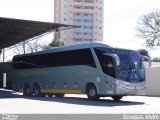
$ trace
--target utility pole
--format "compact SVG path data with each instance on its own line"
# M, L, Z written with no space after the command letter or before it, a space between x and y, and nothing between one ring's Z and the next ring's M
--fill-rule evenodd
M5 49L2 50L3 58L3 63L5 60Z
M25 46L25 42L21 45L23 45L23 49L24 55L26 53Z

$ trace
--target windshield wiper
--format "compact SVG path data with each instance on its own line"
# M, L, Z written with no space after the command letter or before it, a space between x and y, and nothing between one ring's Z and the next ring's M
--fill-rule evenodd
M128 74L127 81L131 80L130 79L131 73L134 72L136 74L140 81L144 80L143 79L139 72L138 72L134 63L132 62L129 63L130 66L129 67L130 69L129 70L130 72ZM135 75L134 78L135 80Z
M132 72L132 68L133 68L130 62L129 65L129 70L127 80L128 82L130 79L130 77Z

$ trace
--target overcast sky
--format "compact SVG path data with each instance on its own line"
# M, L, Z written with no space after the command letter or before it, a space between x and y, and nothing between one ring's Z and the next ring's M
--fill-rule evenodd
M145 48L145 41L137 38L136 35L135 37L136 33L135 27L136 28L139 17L150 12L159 8L160 8L160 0L104 0L104 42L114 47L127 48L132 49L136 49ZM53 22L54 6L54 0L0 0L0 17L7 17L12 18L25 19L41 21ZM156 56L160 57L160 48L155 50L155 48L151 50L148 49L152 57L156 57Z

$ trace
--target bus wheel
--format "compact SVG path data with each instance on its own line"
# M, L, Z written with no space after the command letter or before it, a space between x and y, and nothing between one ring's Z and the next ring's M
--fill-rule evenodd
M33 92L35 96L39 97L43 94L41 94L41 90L39 85L34 85Z
M111 96L113 100L118 101L119 101L124 97L122 96Z
M55 97L61 98L64 97L65 94L55 94Z
M32 94L30 86L27 84L24 85L23 94L25 96L31 96L32 95L31 92Z
M97 95L97 90L95 86L93 85L88 85L86 89L86 92L89 100L95 100L93 101L99 100L100 96Z

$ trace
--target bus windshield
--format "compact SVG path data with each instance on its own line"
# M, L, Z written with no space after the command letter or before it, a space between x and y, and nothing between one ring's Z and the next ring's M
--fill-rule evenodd
M145 80L145 77L144 68L140 54L136 51L132 51L119 49L101 48L95 48L95 51L99 60L101 66L104 73L112 77L116 77L116 78L124 81L133 82L140 82ZM120 60L120 66L115 66L113 72L116 74L114 75L109 73L111 72L106 71L106 65L103 65L108 61L107 58L111 59L105 55L104 54L104 53L117 54ZM111 69L111 68L112 67L108 68Z
M135 51L127 52L129 51L118 51L117 54L119 56L120 60L120 65L121 66L117 67L117 77L120 79L131 82L138 82L143 81L145 80L144 67L142 62L141 57L139 53Z

